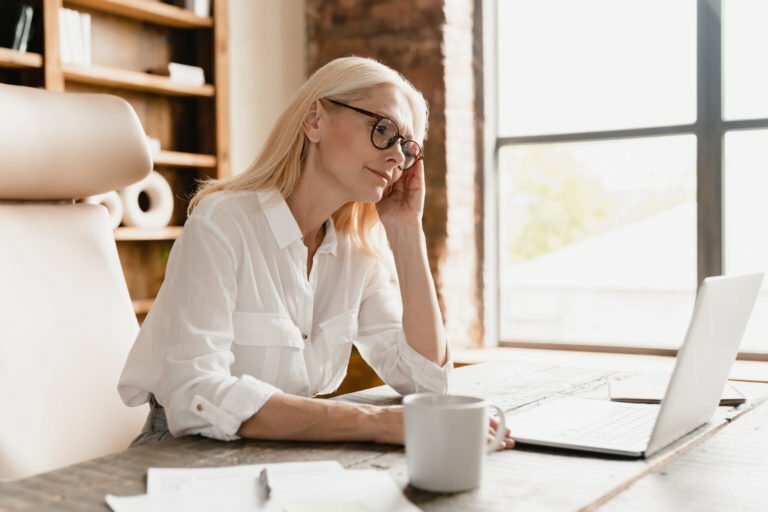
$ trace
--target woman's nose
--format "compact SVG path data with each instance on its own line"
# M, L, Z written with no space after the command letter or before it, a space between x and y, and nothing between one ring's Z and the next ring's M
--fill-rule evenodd
M395 143L392 147L385 150L388 152L387 157L388 161L395 165L399 168L404 164L405 160L405 156L402 148L399 143Z

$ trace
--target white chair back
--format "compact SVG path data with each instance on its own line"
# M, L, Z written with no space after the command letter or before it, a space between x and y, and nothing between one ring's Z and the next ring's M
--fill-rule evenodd
M138 330L106 210L102 205L74 204L74 199L121 188L148 175L152 165L138 117L124 100L108 95L61 93L0 84L0 300L0 479L13 480L124 449L140 429L147 408L126 408L122 403L115 388L125 359Z

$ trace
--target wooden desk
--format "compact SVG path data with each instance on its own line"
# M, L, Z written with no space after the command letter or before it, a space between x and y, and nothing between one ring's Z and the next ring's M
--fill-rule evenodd
M293 461L336 460L347 468L373 468L389 471L409 499L425 510L487 511L498 510L572 511L577 510L717 510L721 506L734 510L765 510L768 505L768 404L762 405L768 395L768 384L735 383L750 401L739 408L720 408L711 422L648 460L633 460L540 448L521 448L489 455L481 488L459 494L432 494L409 487L403 448L359 443L313 443L240 441L225 443L198 437L183 437L97 459L13 483L0 484L0 510L109 510L104 500L105 494L128 495L145 493L146 470L150 467L198 467ZM451 386L452 393L485 396L506 411L521 410L540 398L565 395L607 396L607 382L633 373L600 369L570 368L527 362L500 362L457 368ZM388 404L399 403L399 397L386 386L345 396L345 400L363 403Z

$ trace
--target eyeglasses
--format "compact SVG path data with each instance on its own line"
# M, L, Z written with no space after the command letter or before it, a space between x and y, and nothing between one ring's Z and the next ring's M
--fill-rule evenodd
M336 105L344 107L377 120L372 129L370 138L374 147L381 150L389 149L399 140L401 140L400 145L405 159L403 163L400 167L402 171L407 171L419 160L423 157L422 148L416 141L406 139L400 133L397 124L390 118L334 100L325 98L330 102Z

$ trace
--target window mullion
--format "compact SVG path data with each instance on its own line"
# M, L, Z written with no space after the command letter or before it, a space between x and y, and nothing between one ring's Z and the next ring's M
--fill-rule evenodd
M721 274L724 268L723 253L723 201L722 197L723 167L722 79L721 0L698 0L697 81L697 121L696 125L697 143L697 256L698 267L697 272L699 282L708 276Z

